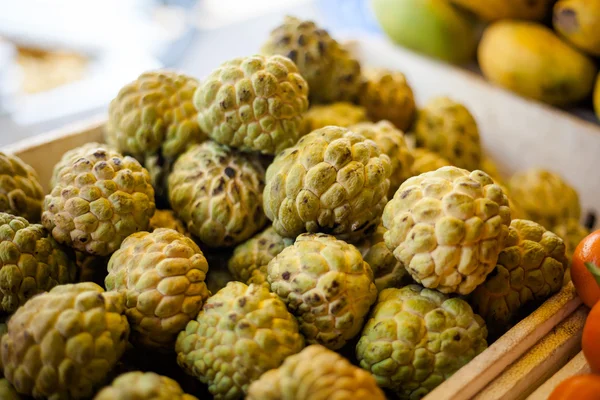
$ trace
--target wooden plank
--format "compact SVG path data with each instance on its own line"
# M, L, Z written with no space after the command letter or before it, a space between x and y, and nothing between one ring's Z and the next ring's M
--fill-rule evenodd
M582 352L579 352L574 358L544 383L534 391L531 395L527 397L527 400L547 400L554 389L562 382L568 378L577 375L587 374L591 372L590 368Z
M465 400L470 399L474 396L503 371L568 316L574 312L582 303L571 282L558 293L549 299L530 315L514 326L511 330L501 337L487 349L430 393L425 399L430 400Z
M475 396L472 400L517 400L524 399L557 371L574 356L580 351L582 331L589 309L582 305L576 311L563 321L553 330L528 351L524 356L514 363L484 389Z

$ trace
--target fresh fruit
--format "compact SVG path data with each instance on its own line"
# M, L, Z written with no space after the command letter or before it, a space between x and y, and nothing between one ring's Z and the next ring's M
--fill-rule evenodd
M246 283L252 275L254 270L266 265L278 254L286 247L292 245L294 241L293 239L285 238L276 233L272 226L254 236L250 239L236 247L232 256L229 260L228 266L229 270L235 279Z
M368 120L365 109L348 102L338 102L333 104L323 105L318 105L312 106L304 116L305 132L309 133L315 130L329 125L345 127Z
M106 144L95 142L90 142L78 147L76 147L64 153L59 161L55 164L50 182L50 188L52 188L57 184L61 177L61 172L62 168L71 166L77 160L82 157L86 157L87 153L93 153L97 149L106 149L111 147ZM70 173L67 170L66 173Z
M105 256L112 254L126 237L135 232L147 229L150 219L155 212L154 193L148 172L132 157L124 156L108 148L95 148L81 154L79 158L75 159L60 170L60 177L50 194L46 196L43 206L42 223L52 234L56 241L92 255Z
M8 322L8 333L1 338L1 356L4 375L19 393L37 398L66 399L90 398L98 385L102 384L125 350L128 342L129 328L126 317L122 314L125 308L125 299L122 294L114 292L106 292L99 286L90 282L76 284L60 285L31 299L16 311Z
M563 239L565 244L567 257L570 262L572 260L573 254L578 244L587 236L591 233L587 228L580 223L577 219L569 218L554 227L551 232L553 232Z
M383 153L389 156L391 169L390 182L390 186L388 192L388 198L392 198L399 185L414 174L412 168L414 160L413 156L407 145L403 132L399 130L389 121L384 120L377 123L363 123L352 125L349 129L369 139L374 141Z
M408 48L435 58L454 63L463 63L473 59L477 42L477 32L475 20L466 13L454 7L446 0L372 0L372 7L376 17L385 33L396 43Z
M304 346L304 340L298 332L298 324L292 315L287 311L284 303L264 286L252 285L248 286L240 282L229 282L227 286L208 299L197 318L189 322L184 330L179 334L176 344L177 362L187 373L197 377L202 382L208 384L209 390L216 399L241 399L247 391L249 385L268 370L279 367L286 358L300 351Z
M387 247L384 240L384 236L386 229L380 224L376 231L370 236L357 243L356 246L363 256L364 261L368 263L372 270L374 275L374 282L378 290L381 291L386 288L393 287L400 287L409 282L410 278L406 270L401 262L397 260L391 251Z
M570 218L579 220L581 211L578 194L559 174L539 168L531 168L516 173L511 177L508 183L511 197L521 206L530 219L550 229Z
M596 267L600 266L600 230L596 230L584 238L577 246L574 252L571 264L571 278L579 296L586 305L591 308L600 300L600 289L599 284L586 265L587 262Z
M261 285L265 285L270 291L270 286L268 280L268 265L263 265L253 270L247 282L248 285L252 284Z
M263 211L262 196L264 185L264 171L259 163L253 160L251 156L238 153L227 147L210 141L192 147L178 159L169 178L169 197L172 208L181 219L186 223L188 230L208 246L213 247L231 246L244 241L265 225L266 218Z
M182 221L178 219L174 212L171 210L156 210L153 216L150 220L149 225L149 231L151 232L157 229L162 228L172 229L185 236L191 237L185 226Z
M377 302L363 330L356 348L356 355L361 367L372 373L380 387L392 389L401 399L417 399L423 397L475 357L487 348L487 330L484 322L465 301L459 298L451 298L438 292L415 285L410 285L400 289L390 288L380 292Z
M556 31L579 49L593 56L600 56L600 2L596 0L560 0L554 5L553 14L553 26Z
M532 221L515 219L511 221L509 232L504 248L500 253L495 269L488 275L486 281L477 287L472 294L470 303L473 307L474 311L485 319L490 330L506 331L519 310L529 303L544 300L561 289L563 282L564 273L568 265L564 242L560 237Z
M190 145L205 140L206 136L200 129L196 117L197 112L193 104L192 99L199 84L196 79L174 71L164 70L144 72L136 80L125 85L109 105L109 113L105 133L107 143L124 154L135 156L142 163L146 156L158 154L166 158L174 159Z
M502 188L503 192L507 195L510 209L511 209L511 219L530 219L528 215L520 204L516 200L512 194L509 188L503 184L497 184Z
M33 168L14 155L6 154L0 151L0 212L4 212L25 218L32 223L39 222L41 213L44 196L43 190L36 172Z
M581 375L575 375L568 378L559 384L553 391L548 398L548 400L597 400L600 389L600 376L593 374L583 374Z
M586 56L562 41L549 28L537 23L518 21L501 21L495 23L486 29L479 45L478 54L479 64L483 74L488 80L495 84L525 97L555 105L563 106L586 98L592 91L597 70L593 62Z
M540 20L549 13L552 2L552 0L450 0L455 4L466 9L485 21L493 21L505 19Z
M413 129L415 134L417 147L423 147L437 153L449 161L452 165L472 171L481 168L482 151L478 127L474 118L466 107L447 97L436 97L427 102L424 108L418 111Z
M292 314L298 319L300 330L309 344L320 344L333 350L339 349L360 331L365 317L377 295L377 289L373 281L373 273L370 267L363 259L356 247L331 236L323 234L301 234L292 246L287 247L268 264L268 280L271 290L283 300Z
M310 89L309 94L311 103L333 103L337 101L352 101L360 89L360 64L337 42L331 37L327 31L319 27L312 21L302 20L287 15L282 24L273 30L261 50L263 54L288 56L298 67L299 72L307 81Z
M7 379L0 379L0 399L5 400L21 400L22 398L17 392Z
M364 71L363 83L361 87L359 98L359 102L366 110L370 119L375 122L383 120L387 120L394 124L400 130L405 131L409 129L413 121L415 114L415 102L413 92L407 81L405 76L401 72L380 68L372 68Z
M210 74L200 85L194 96L194 104L198 111L198 121L201 128L214 140L224 145L237 148L242 151L259 151L265 154L275 154L295 144L302 135L302 114L308 109L308 85L293 62L288 58L281 56L254 56L238 58L224 63Z
M171 229L160 228L151 233L140 232L130 235L112 256L108 265L108 274L105 280L106 290L122 292L126 297L126 308L125 312L132 330L131 338L133 343L153 348L171 350L178 333L185 328L186 324L196 316L209 295L205 282L208 265L200 248L189 238Z
M583 330L582 343L583 352L592 372L595 373L600 373L600 343L597 338L600 337L600 307L597 303L591 310L586 319L586 322Z
M429 150L422 148L417 148L411 151L414 157L413 168L413 174L418 175L428 172L434 171L442 167L447 166L451 166L450 162L438 154Z
M94 400L197 400L197 398L189 394L184 393L179 384L173 379L150 372L135 371L120 375L108 386L101 390L94 398Z
M457 293L464 295L471 293L495 267L499 253L503 248L511 218L507 197L499 186L483 171L469 171L455 167L443 167L437 170L413 177L404 182L383 210L383 226L389 230L384 234L385 243L416 282L428 288L436 289L444 293Z
M303 232L321 232L335 235L341 239L355 241L374 231L379 223L381 213L386 202L391 170L389 157L381 152L378 146L372 141L345 128L330 126L312 132L301 139L298 144L279 153L267 170L264 194L264 206L267 217L272 221L275 231L282 236L294 238Z
M13 313L20 306L35 295L45 292L58 285L75 282L76 265L69 259L69 255L40 224L30 224L23 218L0 212L0 313Z
M347 400L384 400L386 397L370 374L356 367L336 353L320 345L310 345L297 354L288 357L280 367L267 372L249 386L247 400L301 400L324 399Z

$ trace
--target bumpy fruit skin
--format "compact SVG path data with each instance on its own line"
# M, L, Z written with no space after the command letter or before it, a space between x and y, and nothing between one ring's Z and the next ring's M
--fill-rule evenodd
M178 159L169 178L169 197L172 208L186 225L189 231L210 247L221 247L232 246L249 238L267 222L262 205L262 194L264 186L264 171L259 163L244 155L235 152L229 148L214 142L209 141L191 148Z
M570 218L579 220L581 213L581 209L577 192L559 174L539 168L532 168L527 170L517 172L509 179L509 187L511 194L531 219L549 229Z
M368 120L365 109L348 102L338 102L333 104L323 105L316 105L311 107L305 115L304 118L305 133L309 133L313 131L330 125L344 127L363 122Z
M0 379L0 399L5 400L21 400L22 398L17 392L7 379Z
M484 318L490 328L506 330L509 324L518 311L529 302L540 301L559 291L562 286L564 274L568 264L563 239L533 221L516 219L512 220L504 248L499 255L495 270L487 276L486 281L474 290L470 303L476 312Z
M53 169L53 173L50 182L50 188L53 188L58 182L61 176L61 170L65 167L69 166L78 159L85 156L89 153L97 149L105 149L111 147L106 144L95 142L90 142L78 147L71 149L64 153L59 161L55 165Z
M273 227L271 226L235 248L233 255L230 259L228 265L229 270L235 279L246 283L250 278L254 270L266 265L278 254L286 247L292 245L294 241L293 239L285 238L276 233Z
M390 288L380 292L377 302L364 328L356 348L356 355L361 367L372 373L380 387L392 389L401 399L418 399L423 397L475 357L487 348L487 329L482 318L474 313L468 303L459 298L449 298L444 294L415 285L410 285L400 289Z
M302 115L308 108L308 85L292 61L284 56L256 56L237 58L224 63L210 74L199 87L194 96L194 104L198 110L198 121L201 127L214 140L220 143L246 152L257 151L266 154L275 154L295 144L302 135Z
M279 368L269 371L262 375L260 379L251 384L248 393L247 400L301 400L324 399L349 400L384 400L385 396L371 375L365 371L354 366L347 360L336 353L320 345L310 345L297 354L287 358Z
M303 21L291 16L286 16L282 24L274 29L262 47L261 53L271 55L280 55L290 58L298 67L299 72L307 80L310 90L310 101L316 103L333 103L337 101L352 101L360 89L360 64L337 42L332 38L326 30L320 28L313 21Z
M191 77L170 70L147 71L123 87L109 105L109 116L105 133L108 144L124 154L132 155L141 160L146 156L158 153L173 160L191 144L203 141L207 138L201 131L196 118L197 112L192 101L195 92L198 86L198 81Z
M48 292L34 297L16 311L8 322L8 333L1 338L1 356L4 375L19 393L39 398L47 398L52 400L90 398L93 394L96 387L104 381L125 350L128 342L129 328L126 317L122 314L125 308L124 296L115 292L106 292L99 286L91 282L56 286Z
M414 158L413 167L413 174L418 175L428 172L434 171L445 166L451 166L450 162L438 154L429 150L422 148L415 148L412 152Z
M406 142L403 132L399 130L389 121L384 120L376 123L362 123L351 126L349 129L375 142L383 153L389 156L391 168L390 183L390 187L388 191L388 198L392 198L399 185L413 175L413 166L414 158Z
M387 200L391 170L389 157L381 152L378 146L372 141L345 128L330 126L312 132L301 139L297 145L279 153L267 170L264 194L264 206L267 217L271 220L277 233L285 237L295 237L304 232L321 232L335 235L341 239L355 241L374 230L379 223L382 210Z
M569 261L572 259L575 249L582 240L591 233L587 228L580 224L578 220L573 218L570 218L555 226L552 231L561 238L564 242L566 250L566 254Z
M407 81L405 76L401 72L378 68L373 68L365 70L359 98L359 103L366 108L369 118L373 121L387 120L394 124L400 130L405 131L409 129L414 119L416 107L413 92Z
M478 170L471 172L455 167L443 167L438 170L410 178L399 188L394 197L386 206L383 215L383 226L389 230L384 234L386 244L416 282L428 288L436 289L444 293L457 293L464 295L471 293L495 267L499 253L503 248L511 218L507 197L499 186L484 172Z
M414 127L417 147L424 147L439 154L455 166L472 171L481 167L482 152L478 127L474 118L466 107L447 97L438 97L431 100L418 112Z
M457 5L463 7L472 12L477 16L485 21L493 21L503 19L513 19L540 20L549 12L552 2L551 0L541 0L537 1L523 0L450 0Z
M377 296L377 289L373 281L373 273L371 267L363 259L356 247L329 235L321 234L301 234L292 246L287 247L268 264L268 280L271 290L275 293L286 303L288 308L297 318L300 325L300 330L310 344L317 343L334 350L339 349L360 331L365 317Z
M150 219L149 226L149 231L153 231L160 228L165 228L174 230L183 235L189 237L191 237L185 226L182 221L178 219L174 212L171 210L156 210L154 216Z
M396 259L394 255L388 248L385 243L384 236L386 230L381 224L373 235L357 243L356 246L363 256L364 261L368 263L372 270L374 275L374 282L379 292L390 287L400 287L411 280L408 273L401 262Z
M263 265L258 268L253 270L249 278L246 282L248 285L252 284L261 285L265 285L270 291L270 286L268 280L268 265Z
M119 400L117 399L128 400L197 400L197 398L184 392L176 381L168 377L149 372L134 371L123 374L119 376L112 382L110 386L103 388L94 398L94 400Z
M39 293L45 292L58 285L75 282L76 265L71 261L69 255L49 234L40 224L30 224L23 218L0 212L0 313L11 313L15 311L28 300Z
M209 386L209 391L218 399L240 399L246 394L249 385L267 371L279 367L285 358L300 351L304 346L304 340L298 332L298 325L295 319L286 309L285 304L264 286L252 285L248 286L240 282L231 282L208 300L195 320L188 322L186 329L179 334L176 344L177 362L187 372Z
M22 217L33 223L39 222L42 208L42 204L44 197L44 193L37 174L35 170L16 156L0 152L0 212L5 212Z
M60 170L60 179L44 201L42 219L43 226L49 230L57 241L92 255L105 256L112 254L126 237L135 232L147 229L150 219L155 211L154 193L148 172L133 158L106 148L96 148L91 150Z
M108 274L105 280L107 290L122 292L126 297L126 314L132 330L132 340L145 346L162 349L171 349L177 335L198 313L209 294L205 281L208 265L200 248L190 239L171 229L160 228L151 233L141 232L133 234L124 241L120 249L113 254L108 265Z
M560 39L552 30L538 23L519 21L498 21L485 30L478 48L478 58L480 67L484 76L493 83L527 98L559 106L563 106L585 99L592 91L597 70L592 60Z
M553 14L553 23L554 29L571 43L583 51L594 56L600 56L600 2L596 1L576 0L560 0L554 5Z

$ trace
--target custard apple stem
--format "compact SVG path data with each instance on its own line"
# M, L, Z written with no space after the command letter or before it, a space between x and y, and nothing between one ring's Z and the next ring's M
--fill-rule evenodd
M600 286L600 267L599 267L593 263L590 262L586 262L585 265L594 278L597 284Z

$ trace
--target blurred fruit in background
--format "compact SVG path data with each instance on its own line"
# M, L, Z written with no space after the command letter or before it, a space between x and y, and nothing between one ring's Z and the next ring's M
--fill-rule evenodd
M478 17L485 21L494 21L502 19L513 19L540 20L546 15L552 3L552 0L449 0L455 4L461 6L475 14Z
M600 0L560 0L555 4L553 14L553 25L555 30L564 37L572 44L581 50L593 56L600 56Z

